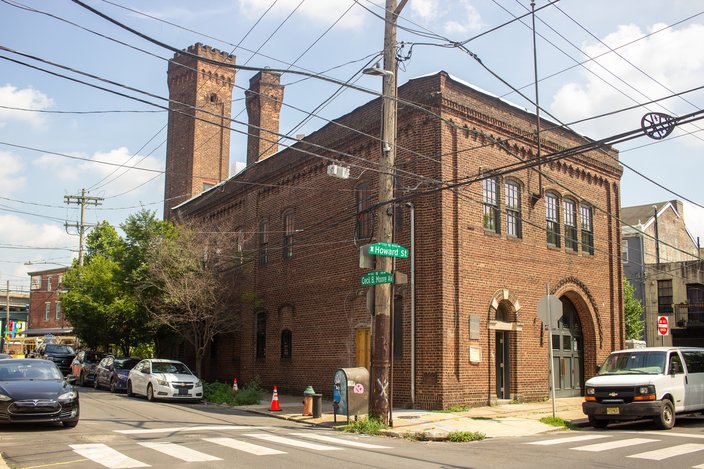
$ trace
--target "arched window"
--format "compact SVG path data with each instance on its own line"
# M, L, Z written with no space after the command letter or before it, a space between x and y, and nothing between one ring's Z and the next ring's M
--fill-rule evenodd
M293 256L294 226L294 215L293 210L289 210L284 213L283 220L284 229L282 254L284 259L291 259Z
M483 203L483 226L485 231L500 233L499 202L498 183L497 178L487 178L482 181L483 193L482 197Z
M522 223L521 200L521 191L520 186L517 182L508 180L505 185L505 199L506 221L506 234L511 237L522 238Z
M546 213L546 222L547 244L554 247L560 247L560 218L558 198L555 194L550 193L546 193L545 197Z
M357 222L357 228L356 233L358 239L367 239L371 237L372 229L372 214L370 210L368 210L372 204L372 195L368 182L363 182L358 185L355 192L356 198Z
M288 329L284 329L281 333L281 359L292 359L292 332Z
M578 250L577 229L577 221L576 204L574 200L565 198L563 201L565 240L565 246L566 250L575 252Z
M582 252L585 254L594 255L594 250L593 224L592 222L592 208L588 205L582 204L580 207L581 229L582 241Z
M262 219L259 224L259 231L258 235L259 239L259 265L262 266L267 265L268 261L268 235L269 225L267 219Z
M265 358L266 354L266 327L267 317L265 312L261 312L256 315L256 358Z

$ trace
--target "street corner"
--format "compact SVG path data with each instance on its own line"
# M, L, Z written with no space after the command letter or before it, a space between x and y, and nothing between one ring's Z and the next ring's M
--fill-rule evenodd
M388 437L397 438L401 438L410 440L425 441L447 441L448 439L449 432L446 430L434 428L422 428L402 427L400 428L393 428L382 430L381 434Z

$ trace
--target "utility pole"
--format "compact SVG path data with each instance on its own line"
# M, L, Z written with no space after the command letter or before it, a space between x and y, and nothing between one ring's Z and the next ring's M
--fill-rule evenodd
M65 228L77 228L79 235L79 266L83 266L84 237L87 228L94 226L91 224L85 224L85 206L90 205L99 206L104 198L97 197L85 196L86 190L82 189L80 196L64 196L65 202L68 205L75 204L80 205L80 223L65 223Z
M378 183L377 231L378 241L390 243L393 241L393 208L387 202L394 198L394 164L396 152L397 87L396 36L396 21L407 0L402 0L398 6L396 0L386 0L384 43L384 64L382 99L382 128L379 178ZM391 325L392 289L391 284L378 284L375 289L374 341L372 363L373 374L371 414L381 419L385 424L389 424L390 410L390 381ZM377 256L377 269L381 271L392 272L392 257Z
M7 339L6 331L9 329L10 315L10 283L8 279L6 282L6 317L4 330L2 331L3 335L3 338L5 346L5 351L8 352L9 350L9 342Z

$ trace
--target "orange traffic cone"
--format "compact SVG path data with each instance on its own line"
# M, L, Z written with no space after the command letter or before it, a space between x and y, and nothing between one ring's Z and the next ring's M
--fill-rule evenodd
M273 411L281 411L281 408L280 408L278 395L277 388L278 387L274 386L273 394L270 409L268 410Z
M233 380L232 391L234 391L234 392L238 391L238 385L237 380L235 377Z

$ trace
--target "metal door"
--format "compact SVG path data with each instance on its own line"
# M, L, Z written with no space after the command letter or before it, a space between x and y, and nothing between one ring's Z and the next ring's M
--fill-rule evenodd
M576 309L571 301L567 297L562 297L563 315L559 321L557 329L552 331L553 363L555 386L555 393L557 397L569 397L582 395L583 371L583 343L581 326Z
M497 331L496 334L496 396L500 399L510 399L510 380L509 357L509 333L505 331Z

